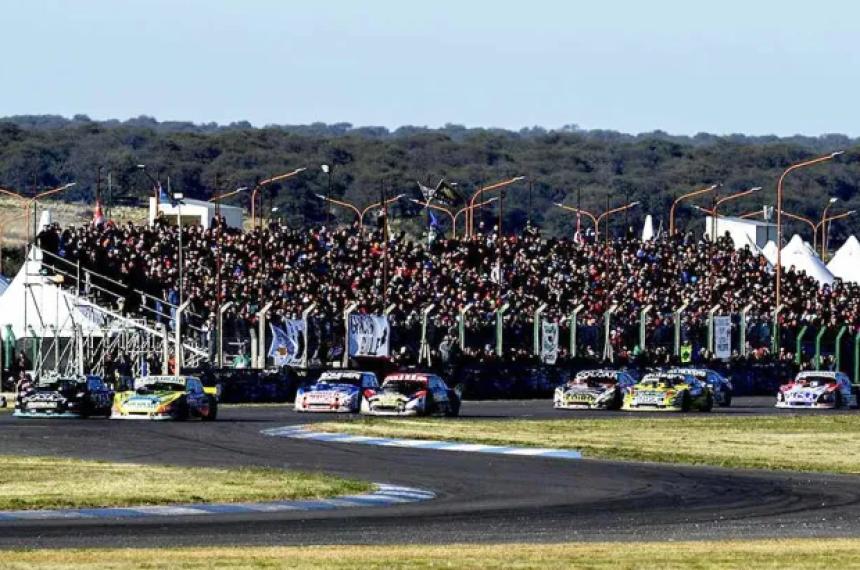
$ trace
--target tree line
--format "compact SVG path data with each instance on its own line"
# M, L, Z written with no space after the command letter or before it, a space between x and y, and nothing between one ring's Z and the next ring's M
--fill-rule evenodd
M722 183L721 196L758 185L765 189L757 195L726 205L721 213L736 214L774 203L776 180L790 163L839 149L847 152L836 161L791 175L786 185L785 210L816 219L830 197L840 198L831 213L860 207L860 140L837 134L816 137L790 137L698 134L694 136L676 136L659 131L634 135L602 130L583 130L572 124L553 131L537 127L513 131L447 125L438 129L410 126L390 130L383 127L356 127L350 124L272 125L258 129L244 122L227 125L162 122L146 116L124 121L95 121L81 115L69 118L47 115L0 118L0 187L29 194L73 181L78 184L63 195L66 200L94 202L100 166L102 203L125 204L143 203L153 187L136 165L146 163L148 172L188 197L203 199L303 166L308 169L295 178L265 187L265 216L277 207L277 216L291 225L319 224L326 219L326 205L316 195L328 193L328 176L319 165L331 164L331 195L363 206L400 192L419 200L418 182L434 186L442 176L454 184L462 196L470 196L478 187L514 176L527 176L527 180L506 188L501 216L505 232L519 231L530 220L550 236L570 235L576 218L553 205L560 202L597 212L637 200L642 206L614 219L613 230L620 233L625 221L639 229L643 215L649 213L666 228L669 207L676 196L711 184ZM401 229L419 235L425 224L422 207L403 199L391 207ZM832 244L860 229L860 215L833 225ZM677 213L680 227L702 232L701 214L687 207ZM497 224L498 201L483 210L485 224ZM232 204L249 204L250 191L229 199ZM349 212L335 207L339 221L350 220ZM712 198L704 198L699 204L708 207ZM801 224L794 231L809 233Z

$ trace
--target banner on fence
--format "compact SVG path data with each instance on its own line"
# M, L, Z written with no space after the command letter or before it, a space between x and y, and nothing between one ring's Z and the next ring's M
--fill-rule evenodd
M270 329L272 333L272 342L270 347L268 356L272 358L275 366L301 366L304 354L304 322L301 320L286 320L284 324L283 328L270 324Z
M389 357L390 327L387 316L355 314L350 314L348 326L349 357Z
M541 361L546 364L555 364L558 356L559 342L559 327L558 323L554 323L543 321L541 324Z
M714 355L716 359L728 360L731 356L731 316L714 316Z

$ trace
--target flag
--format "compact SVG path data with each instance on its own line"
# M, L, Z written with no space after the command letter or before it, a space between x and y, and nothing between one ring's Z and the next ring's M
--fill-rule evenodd
M438 229L439 227L439 221L432 211L429 211L430 223L430 228L433 229Z
M160 182L158 182L158 187L157 185L159 199L159 203L170 203L170 198L167 192L163 188Z
M434 197L436 193L438 188L432 188L424 185L420 182L416 181L418 185L425 202L430 202Z
M439 201L447 205L455 205L463 202L464 200L456 188L456 184L450 183L442 177L435 190Z
M97 198L94 213L92 223L93 225L98 226L104 224L104 218L99 198L98 200Z

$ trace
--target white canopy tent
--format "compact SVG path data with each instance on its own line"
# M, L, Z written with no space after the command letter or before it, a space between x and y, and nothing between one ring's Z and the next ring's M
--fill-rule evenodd
M653 239L655 235L654 231L652 215L648 214L645 218L642 233L642 241L649 241Z
M848 282L860 283L860 243L855 236L851 235L835 254L827 265L828 270L836 277Z
M762 254L772 266L775 266L777 255L777 246L773 240L767 242L765 246L761 250Z
M54 277L42 275L41 250L32 247L26 261L0 298L0 330L6 331L6 325L11 326L15 338L36 337L74 337L75 327L80 326L83 334L93 336L103 336L103 328L98 324L99 314L87 309L88 304L80 302L70 293L64 290L54 281Z
M782 266L786 269L794 267L796 271L803 271L809 276L815 279L821 285L827 284L828 285L832 284L834 276L812 250L802 239L799 235L795 234L786 246L781 250L781 258Z

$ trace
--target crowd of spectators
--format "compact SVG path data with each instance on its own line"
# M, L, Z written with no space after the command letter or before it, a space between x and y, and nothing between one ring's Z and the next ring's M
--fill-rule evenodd
M627 237L604 242L593 237L544 239L532 226L517 235L498 235L498 228L481 228L473 238L414 240L403 233L353 227L298 229L274 223L265 228L246 231L227 227L217 218L210 229L195 225L182 227L182 290L180 294L180 231L161 218L152 226L104 224L46 228L38 237L44 250L124 284L124 311L132 313L160 304L159 311L186 299L200 326L211 330L219 303L234 302L226 317L252 327L260 307L272 301L271 320L299 318L303 309L316 302L318 320L338 323L347 304L357 303L359 312L380 313L389 306L392 327L417 328L422 308L433 302L432 325L449 348L453 343L459 311L465 307L466 328L473 331L494 328L497 308L508 305L504 318L506 330L520 331L514 338L529 338L534 311L546 303L545 318L566 327L570 313L582 304L578 320L584 326L599 326L607 309L615 306L612 339L622 359L633 353L641 309L650 305L648 333L671 327L673 311L685 304L684 327L689 330L701 328L711 308L719 304L721 314L736 314L749 305L750 320L768 322L774 309L774 277L765 258L748 248L736 250L728 236L713 243L688 233L645 241ZM860 323L860 287L837 280L832 286L821 287L811 278L790 268L784 272L782 325L789 328L804 324L858 327ZM483 343L466 351L473 358L493 358L493 347ZM509 357L527 358L531 350L514 341ZM582 348L599 356L596 341ZM658 357L667 351L657 347ZM762 355L763 346L752 353Z

